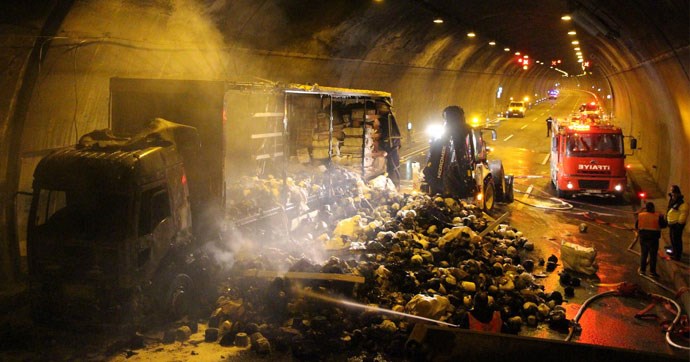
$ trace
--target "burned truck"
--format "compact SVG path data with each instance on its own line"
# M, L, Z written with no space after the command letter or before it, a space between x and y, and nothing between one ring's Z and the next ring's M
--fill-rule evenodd
M56 151L41 159L34 172L33 195L28 228L28 254L33 311L39 321L55 319L96 324L103 322L120 323L138 323L133 319L156 310L177 317L191 313L191 309L209 289L206 258L192 250L192 223L186 172L182 154L192 155L199 150L196 129L156 118L145 130L132 138L118 137L107 131L96 131L83 136L77 145Z
M138 316L159 312L167 318L191 314L213 298L212 272L218 265L205 252L207 243L232 244L233 231L239 228L285 227L284 235L271 241L288 242L292 221L356 187L356 180L336 171L346 169L366 179L384 173L385 167L375 147L377 99L390 101L390 93L312 86L113 78L111 82L111 113L108 128L83 136L77 145L58 150L40 160L34 173L32 204L27 227L27 249L33 309L38 320L57 318L72 321L103 321L139 323Z

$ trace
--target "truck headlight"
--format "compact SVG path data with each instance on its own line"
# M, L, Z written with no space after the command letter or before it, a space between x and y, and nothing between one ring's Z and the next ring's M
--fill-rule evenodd
M573 186L572 182L569 181L566 186L568 189L573 189L574 185Z
M621 184L616 184L614 188L616 192L617 191L622 191L623 187Z

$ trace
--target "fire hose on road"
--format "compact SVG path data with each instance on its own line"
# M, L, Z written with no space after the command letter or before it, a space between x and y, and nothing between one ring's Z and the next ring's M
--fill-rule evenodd
M687 333L687 318L683 318L685 326L680 324L681 318L681 308L679 304L672 299L661 295L643 292L638 285L624 282L617 284L617 289L604 292L595 295L587 299L582 305L573 319L569 333L564 341L570 341L574 334L581 332L581 328L578 322L584 313L586 309L593 301L606 296L613 295L623 297L630 297L640 295L650 297L656 301L662 300L674 306L675 308L675 316L672 322L665 328L665 337L668 344L675 348L685 350L690 350L690 347L680 345L674 342L671 337L672 332L680 334ZM640 318L645 315L644 313L653 307L655 302L642 312L638 313L635 318Z

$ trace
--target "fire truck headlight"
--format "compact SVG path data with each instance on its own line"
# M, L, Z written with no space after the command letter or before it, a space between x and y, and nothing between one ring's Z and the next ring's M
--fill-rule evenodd
M573 189L574 185L573 186L572 182L568 182L566 186L568 189Z
M478 193L476 197L477 199L477 201L482 201L483 197L483 193Z
M616 191L620 191L618 192L622 191L623 187L621 184L617 184L617 186L616 184L614 188L615 190Z

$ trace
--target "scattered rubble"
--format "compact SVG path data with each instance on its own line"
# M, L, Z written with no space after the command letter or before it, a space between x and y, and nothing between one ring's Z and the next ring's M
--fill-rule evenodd
M534 328L543 323L554 329L568 328L560 292L547 293L536 281L535 275L555 271L559 259L553 255L545 262L542 258L536 263L526 254L535 247L521 232L505 224L492 231L485 230L490 222L478 208L460 200L417 194L404 196L386 187L363 187L359 184L359 195L349 195L335 206L322 207L318 218L329 226L323 233L315 233L316 229L324 231L324 225L303 225L302 232L318 236L311 243L304 241L303 249L317 249L330 256L324 263L298 256L276 248L267 249L255 257L236 260L208 322L205 342L247 347L262 355L289 351L298 359L320 359L330 354L374 357L380 353L399 358L405 353L405 343L415 321L392 313L403 313L436 320L457 326L462 325L472 307L474 294L480 291L488 292L490 305L501 313L506 331L517 334L524 325ZM285 273L328 273L364 277L363 284L344 280L284 278ZM249 270L279 271L271 279L245 273Z
M260 355L290 353L299 360L322 360L328 356L348 356L354 360L407 357L406 342L417 320L404 315L431 319L453 326L467 326L467 313L473 308L473 296L479 292L487 292L491 308L500 312L505 332L517 334L523 328L538 328L541 324L560 331L568 328L562 296L557 290L548 294L536 280L557 269L559 259L552 254L548 259L529 257L535 246L519 231L503 223L493 230L486 229L492 221L478 208L461 200L421 194L400 194L379 179L366 186L357 178L345 177L340 201L320 206L317 217L305 220L293 233L285 248L278 248L274 239L257 254L237 256L220 289L220 295L208 319L204 334L204 342L249 349ZM271 206L275 200L267 201L274 193L269 180L264 186L250 188L242 194L262 193L265 197L264 202L249 201L254 209ZM167 331L167 340L186 341L191 332L187 326ZM292 184L312 192L321 192L318 186L301 179ZM297 200L308 199L311 194L295 190ZM567 286L566 295L570 294L576 278L571 277Z

